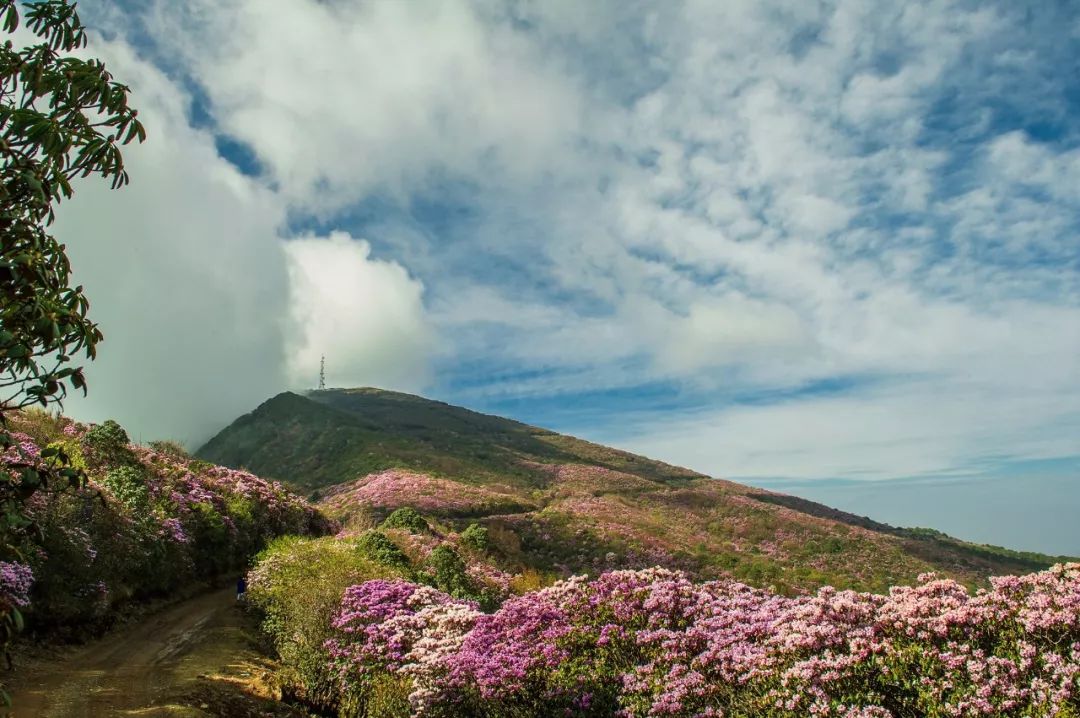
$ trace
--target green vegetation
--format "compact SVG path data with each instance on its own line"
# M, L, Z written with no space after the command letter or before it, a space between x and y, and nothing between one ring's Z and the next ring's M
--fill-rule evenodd
M356 546L363 556L376 563L397 570L402 571L404 575L408 574L410 569L410 562L408 556L383 532L376 530L372 530L363 534L357 541Z
M270 636L285 668L281 677L288 693L311 706L326 711L340 711L340 715L363 715L361 705L372 715L409 715L402 681L385 677L373 685L365 683L359 691L341 693L338 672L332 662L325 642L336 634L332 623L347 589L373 579L398 579L415 581L493 611L508 594L506 588L469 575L471 564L453 547L462 538L453 532L418 535L406 529L389 529L391 534L375 529L354 537L320 538L283 537L273 541L258 555L254 569L248 574L248 594L251 604L262 613L264 630ZM526 588L535 588L539 584L530 576ZM500 573L489 564L486 571L494 576ZM408 545L409 553L401 549L407 542L425 541Z
M258 557L255 568L248 576L248 599L264 616L263 625L286 669L282 679L298 698L316 707L328 707L336 704L336 681L323 644L331 635L331 622L338 609L346 588L373 579L399 576L398 572L366 557L353 541L329 538L313 539L284 537L270 543Z
M774 716L838 715L859 717L973 715L1074 716L1079 692L1074 664L1080 628L1080 564L1059 565L1045 572L997 579L990 590L975 592L953 581L925 574L912 586L894 586L885 596L825 589L788 597L727 580L695 582L684 573L662 567L600 572L590 580L555 581L529 568L511 575L513 561L530 554L509 529L470 524L458 533L434 521L426 534L400 528L320 539L280 539L263 552L249 577L250 593L283 660L285 690L323 714L347 718L405 718L412 715L523 718L527 716ZM755 555L744 559L743 572L758 583L781 579L785 567ZM823 531L807 552L844 556L855 544ZM590 543L593 536L573 542L550 534L549 543L563 551ZM754 510L770 517L767 503ZM487 551L476 549L481 536Z
M126 442L127 433L113 421L91 428L36 409L10 414L8 426L18 443L18 456L29 463L38 462L45 446L59 446L88 477L85 485L70 491L39 493L25 511L36 529L12 547L26 564L7 562L0 580L0 600L24 609L26 621L37 635L84 639L107 627L129 603L209 582L222 575L236 576L269 539L282 534L301 534L326 531L325 522L310 505L278 484L266 482L250 474L166 454ZM0 454L0 471L12 456Z
M196 452L200 458L226 465L246 468L258 474L280 480L307 491L345 482L370 473L393 468L417 471L478 484L504 483L526 490L545 487L548 477L545 466L567 463L585 463L628 471L651 480L672 481L701 477L696 473L510 420L404 394L368 389L315 391L303 396L287 392L270 399L248 415L239 418Z
M0 46L0 226L0 383L7 393L16 388L15 408L59 401L68 388L86 389L82 368L69 365L73 355L81 353L93 360L102 333L86 316L89 304L80 287L70 287L70 265L63 245L45 230L54 221L54 205L73 196L72 181L78 177L99 176L117 188L129 182L119 146L146 136L128 103L128 88L114 81L101 62L74 54L86 46L86 34L72 1L60 0L26 3L24 19L15 0L0 0L0 19L6 32L15 33L22 20L40 42L20 49L10 41Z
M382 526L385 529L402 529L414 533L426 533L430 531L430 527L427 521L414 509L410 507L402 507L395 510L383 521Z
M0 598L0 650L4 650L23 625L22 610L33 573L19 547L39 530L27 508L40 492L82 487L86 477L61 446L44 446L31 457L6 425L13 409L61 402L69 388L86 391L83 367L72 364L72 358L81 354L92 361L102 334L88 316L89 303L80 286L71 287L71 267L63 244L47 231L54 219L55 204L73 196L72 180L94 176L109 180L114 189L129 182L119 145L145 139L145 132L128 103L128 88L114 81L100 61L78 56L88 37L71 0L25 2L22 18L16 0L0 0L0 23L10 36L23 21L37 43L18 48L11 39L0 45L0 391L0 455L4 460L0 475L0 563L3 567L4 597Z
M484 552L489 549L488 529L472 522L461 534L461 540L462 544L477 551Z

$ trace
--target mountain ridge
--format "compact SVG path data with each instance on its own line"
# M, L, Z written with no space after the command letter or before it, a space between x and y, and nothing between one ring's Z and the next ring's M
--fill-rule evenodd
M899 528L792 496L739 484L512 420L406 394L363 388L278 394L235 421L198 451L199 458L247 469L307 491L348 528L367 529L397 508L410 507L451 528L475 521L492 532L505 565L516 570L530 568L557 575L662 564L705 578L729 575L751 583L800 591L826 584L876 590L915 579L920 572L940 572L975 586L991 575L1035 571L1063 558L966 543L935 531Z

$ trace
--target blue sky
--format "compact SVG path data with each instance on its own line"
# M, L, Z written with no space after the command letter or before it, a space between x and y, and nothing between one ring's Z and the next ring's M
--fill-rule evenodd
M403 3L336 0L111 3L85 0L79 7L101 34L91 48L132 88L152 137L130 156L133 187L115 195L87 188L59 219L107 336L89 400L72 407L91 419L113 414L146 432L196 442L281 388L311 387L325 353L330 383L403 389L583 435L719 475L753 481L984 479L985 492L1011 477L1046 477L1060 503L1080 505L1080 240L1080 12L1073 3L875 2L500 2L489 0ZM115 277L118 256L137 271Z

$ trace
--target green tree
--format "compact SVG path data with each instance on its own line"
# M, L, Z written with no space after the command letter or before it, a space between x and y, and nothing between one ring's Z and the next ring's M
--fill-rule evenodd
M86 391L83 367L74 365L73 356L92 360L103 334L88 317L89 303L81 287L71 287L71 269L64 245L48 232L57 204L73 195L73 179L99 175L117 189L128 182L120 147L146 135L135 110L128 106L129 89L114 80L101 61L72 55L87 44L86 32L71 0L48 0L24 3L23 16L15 0L0 0L0 26L11 36L23 20L38 42L18 49L10 38L0 48L0 326L0 473L0 552L9 558L18 537L32 529L23 506L34 493L47 488L79 484L84 478L59 447L46 448L38 458L21 453L6 428L6 412L34 404L43 406L61 402L69 388ZM22 621L14 607L0 607L0 646Z
M4 238L0 254L0 387L10 394L3 402L3 409L61 400L69 387L86 390L82 368L70 365L72 356L82 354L93 360L102 333L87 315L89 303L80 287L70 287L70 265L63 245L46 230L54 218L55 205L73 195L72 179L98 175L117 188L129 182L119 146L145 137L145 131L128 104L128 88L114 81L102 62L66 54L86 46L86 33L71 0L48 0L26 4L26 25L42 42L16 50L10 38L0 50L0 234ZM0 0L0 23L9 34L16 30L21 19L15 0Z

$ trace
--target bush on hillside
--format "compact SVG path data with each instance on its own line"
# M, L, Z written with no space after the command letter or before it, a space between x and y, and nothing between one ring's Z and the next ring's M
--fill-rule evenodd
M489 574L494 571L480 564L468 565L454 547L447 543L443 543L434 547L418 574L419 580L455 598L471 601L485 610L494 610L507 592L490 581Z
M462 544L467 547L482 552L488 551L489 546L488 529L472 522L461 534L460 539Z
M130 464L135 462L135 457L129 446L130 440L125 430L115 421L110 419L101 424L90 427L82 437L82 454L91 467L98 468L120 464Z
M346 589L375 577L425 585L425 589L465 601L478 610L493 610L510 594L510 585L520 578L520 585L536 586L545 579L532 571L521 577L506 573L476 553L459 554L460 535L434 532L419 534L402 529L387 529L315 539L283 538L273 541L259 556L249 576L249 602L262 613L264 630L270 635L285 667L282 676L287 692L319 708L343 716L409 716L407 681L397 675L379 674L343 689L338 668L330 666L331 656L325 642L335 635L331 623L338 612Z
M361 535L357 542L357 549L367 558L379 564L400 570L406 573L410 572L410 561L407 555L383 532L376 530L370 530Z
M178 442L170 440L156 440L149 442L149 447L157 453L166 455L181 459L192 459L190 453Z
M114 421L90 428L41 413L13 416L12 427L26 426L35 436L14 432L25 456L40 455L42 444L61 446L75 465L86 467L89 479L85 486L65 492L39 492L27 505L27 514L38 529L24 538L18 550L35 579L25 615L33 630L84 636L108 624L122 603L168 592L188 585L238 571L272 537L286 533L306 533L326 529L315 510L281 486L242 472L211 466L123 442L128 434Z
M121 466L106 472L103 481L103 485L111 495L128 509L135 512L146 511L150 509L150 496L145 476L140 469L130 466Z
M431 529L427 521L415 510L409 507L402 507L393 511L381 524L381 528L388 529L399 529L407 531L411 533L429 533Z
M296 696L316 707L333 711L342 701L335 673L330 666L330 655L324 644L332 636L331 621L339 610L346 588L371 580L398 576L396 570L371 560L355 541L329 538L312 539L284 537L271 542L259 555L254 568L248 575L248 595L250 603L262 613L264 630L269 634L284 666L284 682Z

